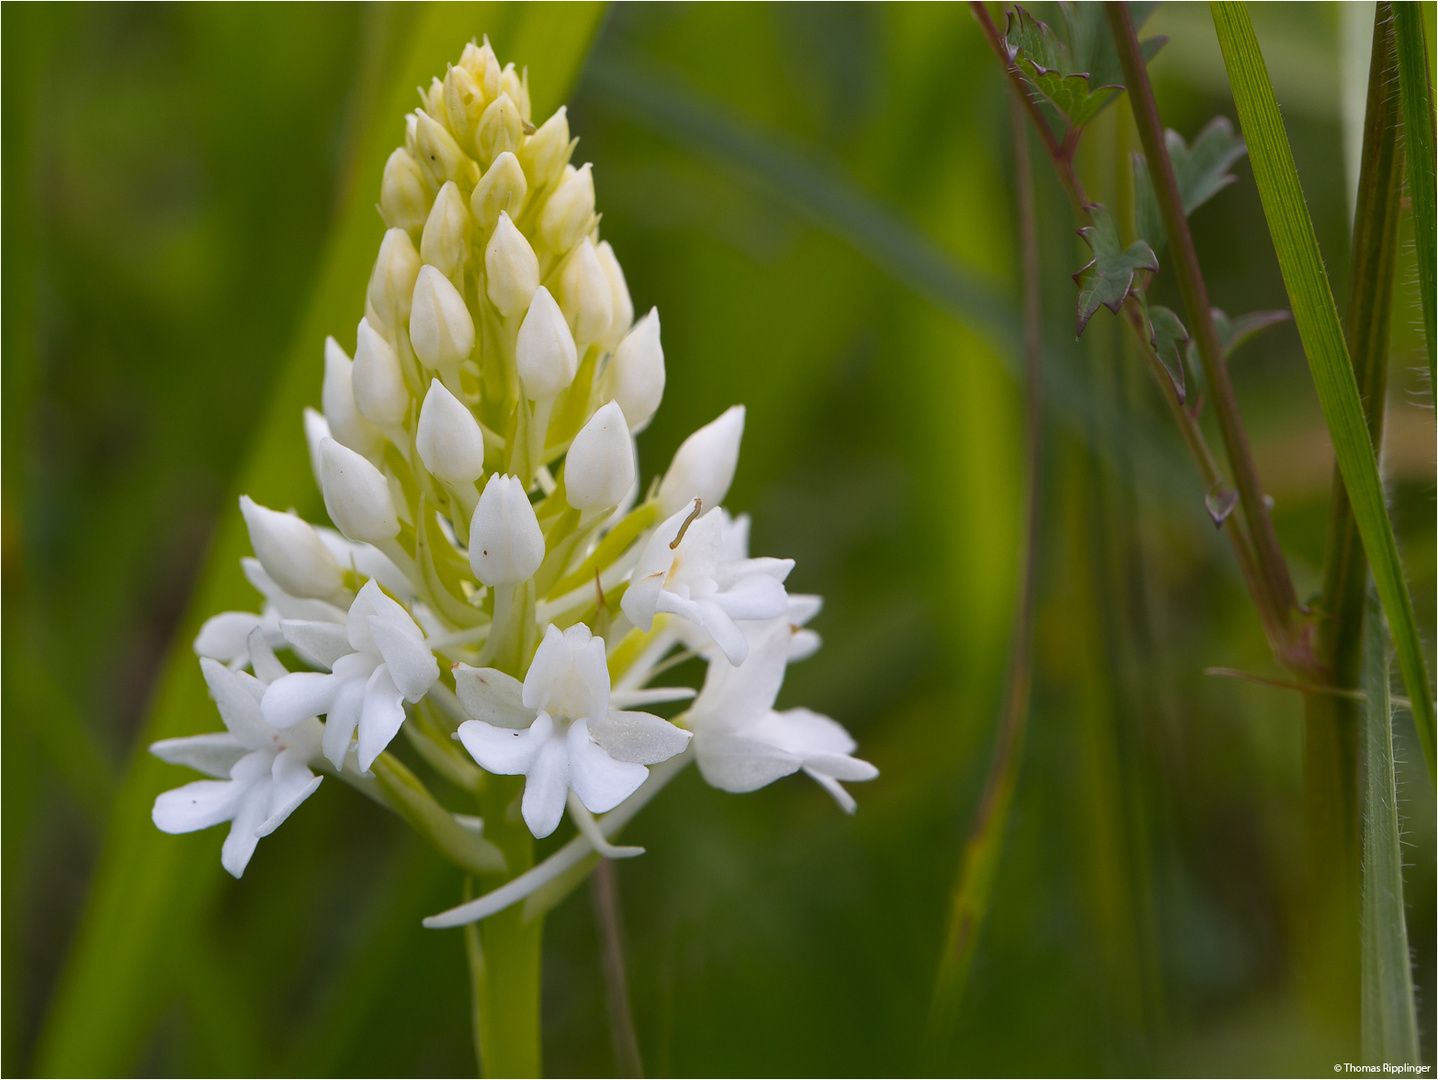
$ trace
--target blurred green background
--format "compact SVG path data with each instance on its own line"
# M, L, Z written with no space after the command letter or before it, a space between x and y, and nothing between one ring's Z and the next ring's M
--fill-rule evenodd
M1022 433L1010 127L1005 85L965 5L615 5L605 10L568 100L580 160L594 161L599 208L639 309L660 307L669 377L664 406L639 445L646 475L662 467L685 434L735 401L750 411L731 507L753 513L756 552L796 557L792 588L825 594L820 655L792 669L780 704L806 704L842 720L881 770L851 821L814 784L791 779L744 798L707 789L690 770L627 833L649 853L619 867L634 1012L646 1069L653 1075L882 1075L915 1072L950 888L994 736L1017 577ZM189 840L142 834L181 868L179 911L126 911L113 938L80 935L105 847L150 826L112 813L170 649L193 631L190 595L291 350L307 356L306 395L318 404L322 338L297 340L341 208L378 195L363 133L401 141L400 115L374 117L427 11L404 5L9 5L3 9L3 967L0 1071L14 1076L68 1067L140 1075L474 1074L460 935L421 930L419 919L456 901L460 875L355 792L331 784L262 847L241 883L219 871L220 829ZM1034 705L1010 834L949 1064L955 1074L1300 1074L1333 1062L1301 1008L1301 703L1293 693L1202 675L1208 665L1278 675L1193 468L1106 314L1075 344L1069 274L1086 260L1065 202L1038 160L1049 409ZM1346 289L1350 154L1365 84L1372 5L1254 6L1335 291ZM1317 591L1332 461L1297 334L1285 324L1236 355L1233 374L1301 594ZM1409 243L1395 313L1385 476L1422 627L1434 639L1434 434ZM614 1072L590 893L579 890L549 917L545 947L545 1070L558 1076ZM1193 218L1211 294L1230 314L1287 304L1246 162L1236 183ZM1425 1061L1434 1060L1434 801L1406 715L1397 728L1409 907ZM1170 5L1149 22L1172 40L1151 66L1165 123L1187 136L1233 107L1205 6ZM544 62L512 50L513 6L448 14L460 26L442 56L488 30L502 61ZM1082 164L1091 189L1112 199L1122 106L1096 124ZM344 340L362 311L356 288L332 330ZM526 16L561 27L577 10L534 6ZM374 214L362 250L361 282L383 227ZM213 730L216 717L198 711L186 730Z

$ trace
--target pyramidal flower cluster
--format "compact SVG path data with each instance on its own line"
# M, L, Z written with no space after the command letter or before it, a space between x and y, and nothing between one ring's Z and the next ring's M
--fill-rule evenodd
M656 413L666 385L659 312L637 318L621 266L600 234L591 166L571 164L574 146L563 107L537 127L531 122L527 74L500 65L486 40L430 85L385 168L379 206L386 225L350 353L333 337L325 342L321 412L304 412L310 461L334 530L241 498L253 554L242 567L264 602L259 613L223 612L206 622L194 644L226 732L155 743L154 754L209 775L157 798L154 824L176 834L230 822L221 862L239 877L257 845L331 774L388 803L461 865L502 871L503 859L477 819L447 811L388 750L401 733L439 774L475 791L489 774L524 776L517 814L536 838L551 835L568 814L578 831L570 846L495 894L431 921L453 926L511 903L588 852L633 854L606 839L690 758L713 787L744 793L803 769L850 812L855 802L841 784L876 776L839 723L804 709L774 710L787 665L814 652L820 641L806 625L821 601L785 591L792 560L750 557L747 519L722 507L735 472L746 414L736 405L687 438L660 479L642 488L634 439ZM709 665L701 687L650 686L652 678L695 656ZM667 704L681 710L669 720L645 710Z

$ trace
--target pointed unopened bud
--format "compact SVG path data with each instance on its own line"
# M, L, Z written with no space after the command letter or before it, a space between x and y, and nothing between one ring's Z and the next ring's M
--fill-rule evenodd
M399 531L399 523L386 477L369 461L331 438L321 442L321 488L327 512L339 531L355 542L377 543L394 537Z
M330 426L321 412L306 405L303 411L303 424L312 472L317 487L319 486L321 473L319 447L324 438L333 437Z
M476 152L476 134L480 118L485 106L485 100L481 89L473 74L463 64L450 67L446 74L443 86L444 109L449 126L462 150L472 155Z
M564 307L569 318L576 342L583 348L608 332L612 319L612 290L593 243L587 236L576 247L567 261L561 274L560 288Z
M676 452L659 490L659 515L665 519L698 497L705 509L720 505L727 494L736 469L745 418L745 407L740 405L729 408L719 417L690 435Z
M468 255L470 239L470 217L463 198L454 182L447 182L440 190L425 223L420 248L421 259L426 264L434 266L447 277L453 278L461 268Z
M382 184L380 206L387 227L409 230L423 226L428 213L428 202L426 182L418 166L403 148L396 148L386 162Z
M595 195L590 164L586 163L578 170L566 165L563 177L549 198L541 215L540 228L543 239L555 252L566 253L590 229L595 204Z
M385 233L368 286L367 297L371 308L384 325L391 329L399 329L409 317L412 294L421 263L419 256L407 232L402 228L391 228Z
M562 106L527 139L519 154L520 161L534 189L542 190L560 179L568 163L573 147L568 124L566 107Z
M601 340L605 348L612 351L628 332L634 320L634 308L623 271L609 243L605 241L597 245L596 250L600 263L603 268L611 289L612 318L609 330Z
M536 291L518 333L516 345L516 361L519 379L527 397L535 401L551 399L571 384L577 372L578 361L575 343L561 309L546 287L541 286Z
M420 271L414 288L409 330L410 339L416 355L428 368L444 370L454 367L469 357L474 347L475 333L472 319L463 299L452 283L434 267L424 266Z
M512 317L527 311L539 285L539 270L537 258L529 243L505 211L501 213L486 248L485 262L487 295L503 316Z
M477 140L480 161L486 165L494 160L500 153L518 151L523 141L523 122L518 106L508 94L502 92L485 110L478 125Z
M470 410L437 379L432 382L421 408L415 441L421 460L428 471L442 481L457 486L477 481L483 472L484 447L481 429Z
M418 162L436 188L448 181L453 181L466 191L472 189L478 178L478 166L460 147L448 130L423 111L416 114L416 142L419 153Z
M662 400L666 378L658 312L655 307L633 327L616 349L612 361L614 398L620 405L635 431L642 430L653 416Z
M497 96L501 87L502 73L496 56L486 36L482 45L467 44L463 50L460 62L474 77L486 100L491 100Z
M283 513L261 506L245 495L239 501L254 553L266 573L288 594L294 597L328 599L343 586L343 569L313 527L293 513Z
M327 424L334 439L364 456L373 456L378 453L382 438L381 433L358 412L353 389L352 361L332 336L325 341L325 372L322 387L322 406Z
M482 583L491 587L525 581L537 571L545 555L544 537L522 482L516 477L497 474L491 475L477 504L470 524L469 555L471 568Z
M412 112L405 116L405 143L404 148L411 158L419 166L421 159L417 135L418 128L417 113ZM421 165L421 170L428 184L429 174Z
M510 63L504 67L501 78L501 90L515 102L523 121L528 122L531 118L531 105L529 92L527 67L521 72L517 72L514 64Z
M633 445L625 415L617 403L612 401L599 408L574 438L565 460L564 472L566 499L572 507L582 510L594 510L618 506L633 486L637 475Z
M436 77L432 77L430 85L427 89L418 87L423 110L432 118L442 125L445 123L444 94L443 83Z
M356 351L352 371L352 382L355 404L362 416L381 427L393 427L403 422L409 410L410 397L396 353L387 339L363 318L358 326Z
M509 151L499 154L476 186L470 200L471 211L481 230L486 232L495 227L501 212L507 212L512 217L518 213L524 202L527 190L527 181L515 155Z

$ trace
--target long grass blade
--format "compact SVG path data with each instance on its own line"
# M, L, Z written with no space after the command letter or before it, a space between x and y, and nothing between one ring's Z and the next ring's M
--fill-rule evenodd
M1214 2L1211 9L1260 195L1300 336L1303 343L1360 537L1393 632L1400 668L1414 706L1414 715L1430 777L1434 774L1434 707L1412 601L1408 592L1357 385L1341 325L1274 92L1246 7L1240 2Z
M255 601L238 570L238 559L248 551L240 515L227 511L222 518L204 573L171 652L154 705L115 800L110 827L80 925L37 1053L37 1072L50 1075L110 1075L131 1072L147 1028L164 1004L184 940L222 876L207 836L171 837L155 831L148 812L156 794L174 783L174 772L144 751L151 740L208 730L215 715L189 644L203 617L228 608L253 608ZM267 504L319 511L299 420L304 404L317 404L323 336L359 321L366 280L384 227L372 207L386 156L403 139L402 115L414 106L414 88L445 67L468 39L488 31L499 49L528 61L539 116L556 107L577 72L599 16L601 5L541 6L474 3L427 6L417 23L408 46L375 104L317 280L288 360L253 445L238 488Z
M1409 184L1430 377L1430 393L1435 387L1435 322L1438 318L1435 308L1438 301L1438 218L1435 214L1435 121L1433 95L1421 7L1420 3L1400 2L1393 5L1400 91L1402 103Z
M1389 690L1390 651L1382 614L1376 603L1370 603L1365 631L1364 680L1367 697L1363 723L1364 754L1361 1019L1361 1056L1366 1065L1419 1061L1419 1047L1406 921Z

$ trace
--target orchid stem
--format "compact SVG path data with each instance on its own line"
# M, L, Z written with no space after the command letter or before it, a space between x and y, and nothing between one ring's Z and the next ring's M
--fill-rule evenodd
M593 904L600 943L606 989L606 997L617 1075L622 1077L637 1078L644 1076L627 983L619 894L616 866L611 860L603 859L595 868L591 878Z

